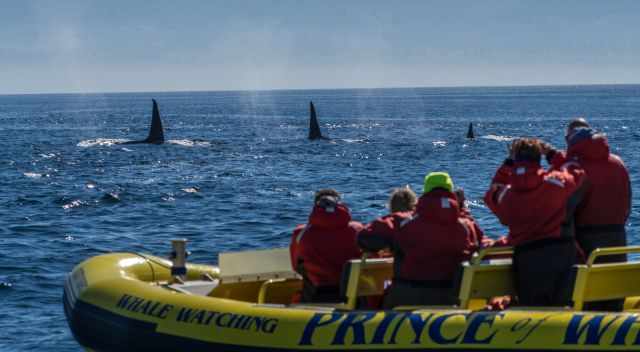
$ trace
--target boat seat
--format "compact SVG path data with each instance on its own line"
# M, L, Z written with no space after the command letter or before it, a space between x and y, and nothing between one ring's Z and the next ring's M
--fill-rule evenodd
M301 277L291 268L289 249L285 248L235 252L219 253L220 284L209 295L213 297L224 298L257 303L264 284L270 280L276 280L267 285L264 289L263 297L267 302L274 303L280 302L281 298L273 298L276 302L270 302L269 297L280 296L276 287L281 286L288 287L289 284L274 284L280 280L300 281Z
M585 265L576 265L577 270L577 274L572 298L574 310L582 310L585 303L589 302L640 296L640 261L635 261L619 263L594 264L596 258L610 255L623 254L640 253L640 246L630 246L626 247L619 247L599 248L593 251L589 257Z
M346 298L346 303L337 306L342 309L352 310L356 308L359 297L378 296L384 294L385 286L393 277L393 258L379 258L369 259L363 258L359 259L350 260L345 268L347 275L346 284L341 285L341 291Z
M514 252L511 247L502 247L485 249L479 252L470 262L464 263L459 295L461 309L468 309L478 302L482 302L479 306L485 307L483 302L494 297L515 294L511 262L511 258L501 259L485 259L489 257L509 255ZM358 259L349 261L345 270L348 274L346 284L342 284L342 290L347 302L339 308L351 310L356 308L359 297L384 295L385 285L393 278L393 258L377 258L375 259Z
M271 279L262 283L258 295L258 304L287 304L291 302L291 299L294 294L302 289L303 285L303 281L299 279Z
M212 281L209 280L205 281L203 280L187 281L182 284L171 284L167 286L171 289L183 293L203 296L207 296L219 285L219 280L216 279Z
M266 281L270 279L299 279L300 277L291 266L289 248L278 248L274 249L220 253L219 258L220 278L223 283Z
M511 255L514 250L510 247L498 247L484 249L480 251L468 262L462 263L462 276L458 298L460 308L465 309L474 308L474 302L480 300L484 301L496 297L508 295L515 295L511 259L487 259L487 257L498 256L501 258L507 255Z

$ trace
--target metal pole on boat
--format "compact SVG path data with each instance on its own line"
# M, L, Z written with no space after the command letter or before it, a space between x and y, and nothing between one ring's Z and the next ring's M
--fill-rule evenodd
M184 283L186 276L187 271L186 268L186 260L187 254L186 247L187 239L176 239L171 241L173 250L171 256L172 263L171 272L172 279L173 283Z

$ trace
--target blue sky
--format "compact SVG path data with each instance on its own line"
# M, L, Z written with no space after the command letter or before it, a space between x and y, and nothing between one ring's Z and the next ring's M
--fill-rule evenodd
M4 1L0 15L0 93L154 91L372 87L640 83L640 1L550 1L490 1L341 1L307 0L148 1L23 1Z

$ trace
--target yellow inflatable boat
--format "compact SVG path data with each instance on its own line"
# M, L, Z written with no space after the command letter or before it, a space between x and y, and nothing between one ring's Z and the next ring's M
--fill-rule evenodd
M593 264L596 256L640 252L640 247L623 247L595 251L586 265L578 266L572 306L564 308L513 308L503 311L484 311L484 302L489 298L513 293L510 260L485 260L485 256L509 250L484 251L477 254L472 261L463 265L463 277L459 293L459 305L454 307L402 307L392 310L377 311L356 309L359 297L381 294L392 272L392 259L355 260L350 263L345 303L339 304L289 304L292 296L301 286L301 281L290 269L287 249L220 254L219 267L187 264L185 270L175 262L149 255L130 253L114 253L93 257L78 265L68 276L64 291L64 308L71 329L78 342L89 351L338 351L354 350L425 351L458 350L513 351L591 351L640 350L640 318L637 299L627 297L640 296L640 262L613 264ZM626 297L625 312L585 312L580 310L585 302Z

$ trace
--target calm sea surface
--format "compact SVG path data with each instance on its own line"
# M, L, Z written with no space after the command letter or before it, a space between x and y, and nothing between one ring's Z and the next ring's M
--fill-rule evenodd
M474 216L492 237L506 232L480 201L494 171L505 157L506 145L514 136L535 136L563 147L563 129L570 116L586 116L595 127L607 133L614 152L622 156L631 172L634 192L634 209L628 225L631 243L640 244L639 208L640 86L581 86L567 87L332 90L289 91L0 96L0 303L0 351L25 350L78 351L66 323L61 300L64 276L83 259L110 251L137 251L167 255L172 237L188 237L192 261L216 263L218 252L286 246L293 226L306 220L314 190L331 186L343 192L356 220L367 222L386 212L385 203L391 188L408 184L420 191L425 172L448 170L457 185L465 188ZM146 138L151 110L151 97L158 100L168 142L163 145L117 145L112 142ZM309 99L315 102L322 128L334 140L310 142L306 139ZM474 123L478 138L473 142L464 139L469 121Z

